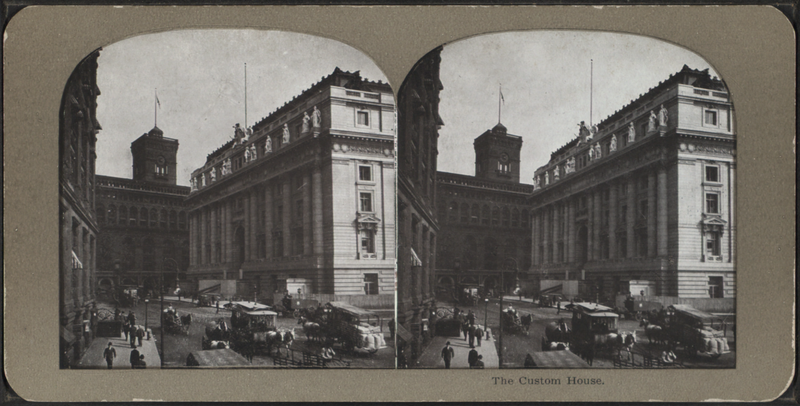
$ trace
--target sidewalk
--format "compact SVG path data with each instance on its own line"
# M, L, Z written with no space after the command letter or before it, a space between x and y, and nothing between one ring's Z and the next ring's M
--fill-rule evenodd
M435 336L420 356L415 367L416 368L444 368L444 362L441 356L441 352L448 340L450 343L455 355L451 361L451 369L469 369L468 360L468 355L470 350L468 342L464 340L463 336L457 337L451 337ZM483 356L482 360L485 364L484 369L497 369L499 364L498 356L490 328L489 331L489 339L483 339L480 347L477 346L477 341L475 348L479 354Z
M105 349L110 341L117 352L113 364L113 369L131 369L130 356L132 349L128 340L126 340L124 334L119 337L96 337L91 344L78 364L75 368L96 369L107 369L107 364L103 356ZM161 363L157 348L155 337L151 335L151 339L147 341L146 337L142 341L142 346L137 347L138 351L146 357L144 359L147 364L147 368L160 368Z

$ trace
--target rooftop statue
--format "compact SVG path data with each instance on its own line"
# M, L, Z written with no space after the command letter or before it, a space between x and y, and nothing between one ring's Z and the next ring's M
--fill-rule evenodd
M555 181L559 180L560 176L560 166L556 166L553 171L553 180Z
M655 111L651 111L650 114L648 125L648 132L657 130L656 129L656 123L657 117Z
M321 127L321 112L317 107L315 105L312 114L313 128L317 128Z
M237 144L242 143L245 136L243 129L241 128L239 123L236 123L234 127L234 138L235 138L237 142L236 141Z
M595 144L594 149L595 147L595 154L597 159L601 158L602 156L602 151L601 146L598 142L598 144Z
M662 103L658 116L659 124L662 128L663 127L667 126L668 120L668 112L666 108L665 108Z
M244 153L244 162L246 163L250 161L251 157L250 149L247 147L246 146Z
M615 152L617 149L617 139L615 134L613 134L610 143L609 151L611 152Z
M265 155L271 153L272 151L272 138L270 137L266 137L266 143L265 141L264 151Z
M302 126L302 133L307 133L310 129L310 124L311 118L306 111L303 113Z
M211 182L215 182L216 180L216 168L212 168L212 170L210 172L210 180Z
M196 178L192 177L190 179L190 183L191 189L192 191L197 190L197 185Z
M575 157L573 156L574 157L570 157L567 161L565 169L565 173L569 174L570 173L574 172L575 168Z
M256 160L257 158L257 151L255 143L250 145L250 150L251 160Z
M628 143L633 143L635 140L636 133L635 129L634 124L632 121L630 124L629 122L628 133Z
M283 144L288 144L290 141L290 133L287 122L285 123L283 127L283 138L282 140Z

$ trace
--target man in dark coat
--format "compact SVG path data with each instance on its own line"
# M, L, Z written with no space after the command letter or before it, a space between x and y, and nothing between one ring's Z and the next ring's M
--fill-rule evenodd
M482 360L482 355L478 355L477 358L477 360L474 366L474 368L476 368L483 369L484 367L485 366L483 361Z
M113 363L113 361L116 356L116 351L114 347L113 349L113 345L112 342L108 342L108 346L104 351L104 355L103 355L107 363L107 365L108 369L112 369Z
M470 347L474 347L475 335L476 326L473 324L474 325L469 325L468 330L468 342Z
M472 310L470 310L467 317L467 320L470 326L475 324L475 315Z
M481 325L476 325L475 328L475 337L477 340L477 346L480 347L483 334L484 333L480 326Z
M451 360L454 356L454 351L452 347L450 347L450 342L448 341L442 351L441 356L444 361L446 370L447 369L449 369Z
M133 369L135 369L139 361L140 352L136 349L133 349L130 354L129 362L130 362L132 370Z
M478 353L472 345L471 349L468 355L468 363L470 367L474 367L478 359Z

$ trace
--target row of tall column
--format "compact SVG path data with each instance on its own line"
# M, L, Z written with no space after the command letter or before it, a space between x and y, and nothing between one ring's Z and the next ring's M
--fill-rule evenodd
M636 177L630 174L592 189L580 195L574 195L534 210L531 217L532 231L531 252L533 265L568 263L606 259L631 258L641 256L637 251L636 216L645 207L637 206L639 194L636 189ZM646 247L642 247L648 257L663 257L667 255L668 246L667 241L667 174L665 168L660 167L646 173L647 189L641 192L646 196ZM626 224L623 232L624 242L618 239L617 229L621 220ZM622 198L626 210L622 213L620 197L624 189L626 193ZM604 208L604 193L607 193L607 204ZM622 252L619 244L625 244ZM583 236L582 226L586 228Z
M299 224L302 228L302 241L297 241L302 247L303 255L320 255L323 251L322 225L323 221L322 186L322 175L319 166L302 174L302 207L296 208L292 200L292 190L289 177L285 178L277 190L271 182L264 186L255 186L250 189L221 201L200 208L191 212L189 217L190 233L190 260L192 266L234 262L240 259L244 262L258 260L262 252L265 258L293 255L292 220L298 209L302 210L302 220ZM274 252L274 238L283 238L281 252ZM241 221L234 222L234 213L237 209L242 211ZM241 236L242 241L237 241L236 234L239 227L243 228ZM276 213L275 204L283 206L282 213ZM237 249L243 250L243 258L238 258ZM237 199L241 199L241 207L237 208ZM264 200L259 213L259 200ZM264 235L263 240L259 241L258 235ZM279 214L281 219L273 218ZM263 215L263 223L259 222Z

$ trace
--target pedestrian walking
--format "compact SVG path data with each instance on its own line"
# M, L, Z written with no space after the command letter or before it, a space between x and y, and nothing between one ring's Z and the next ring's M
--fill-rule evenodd
M136 345L135 345L138 328L137 326L133 325L131 327L130 335L129 333L130 338L130 342L131 348L136 348Z
M136 335L136 336L138 340L138 346L142 346L142 341L145 335L145 332L143 328L137 328Z
M127 323L123 323L122 327L124 334L126 342L127 341L129 337L130 327L130 325L126 322Z
M462 325L462 331L464 335L464 340L467 341L468 339L468 327L469 325L467 321L465 320Z
M131 310L128 315L127 318L128 324L132 326L136 324L136 317L135 313Z
M475 334L475 336L477 340L477 346L480 347L483 334L484 333L480 326L481 325L476 325Z
M469 325L474 325L475 323L475 315L471 309L468 314L467 319L469 323Z
M470 367L470 368L474 367L478 359L478 353L474 347L475 346L470 346L471 350L469 351L468 358L468 363Z
M484 363L482 360L482 355L478 355L477 360L473 368L484 369Z
M595 348L594 343L588 342L588 344L586 350L586 362L591 366L592 366L595 353Z
M113 363L113 361L116 356L116 351L114 347L113 349L113 343L109 341L108 346L104 351L103 355L107 363L107 365L108 369L112 369Z
M450 369L450 365L451 361L454 356L454 351L452 347L450 347L450 342L448 341L442 351L441 356L444 361L445 365L445 369Z
M560 300L558 301L557 302L557 314L560 314L560 302L561 304Z
M216 304L216 314L220 313L219 312L219 299L217 299Z
M471 324L468 328L469 347L474 348L475 334L475 326Z
M132 369L136 368L136 366L139 360L140 353L137 349L133 349L130 354L129 360Z

